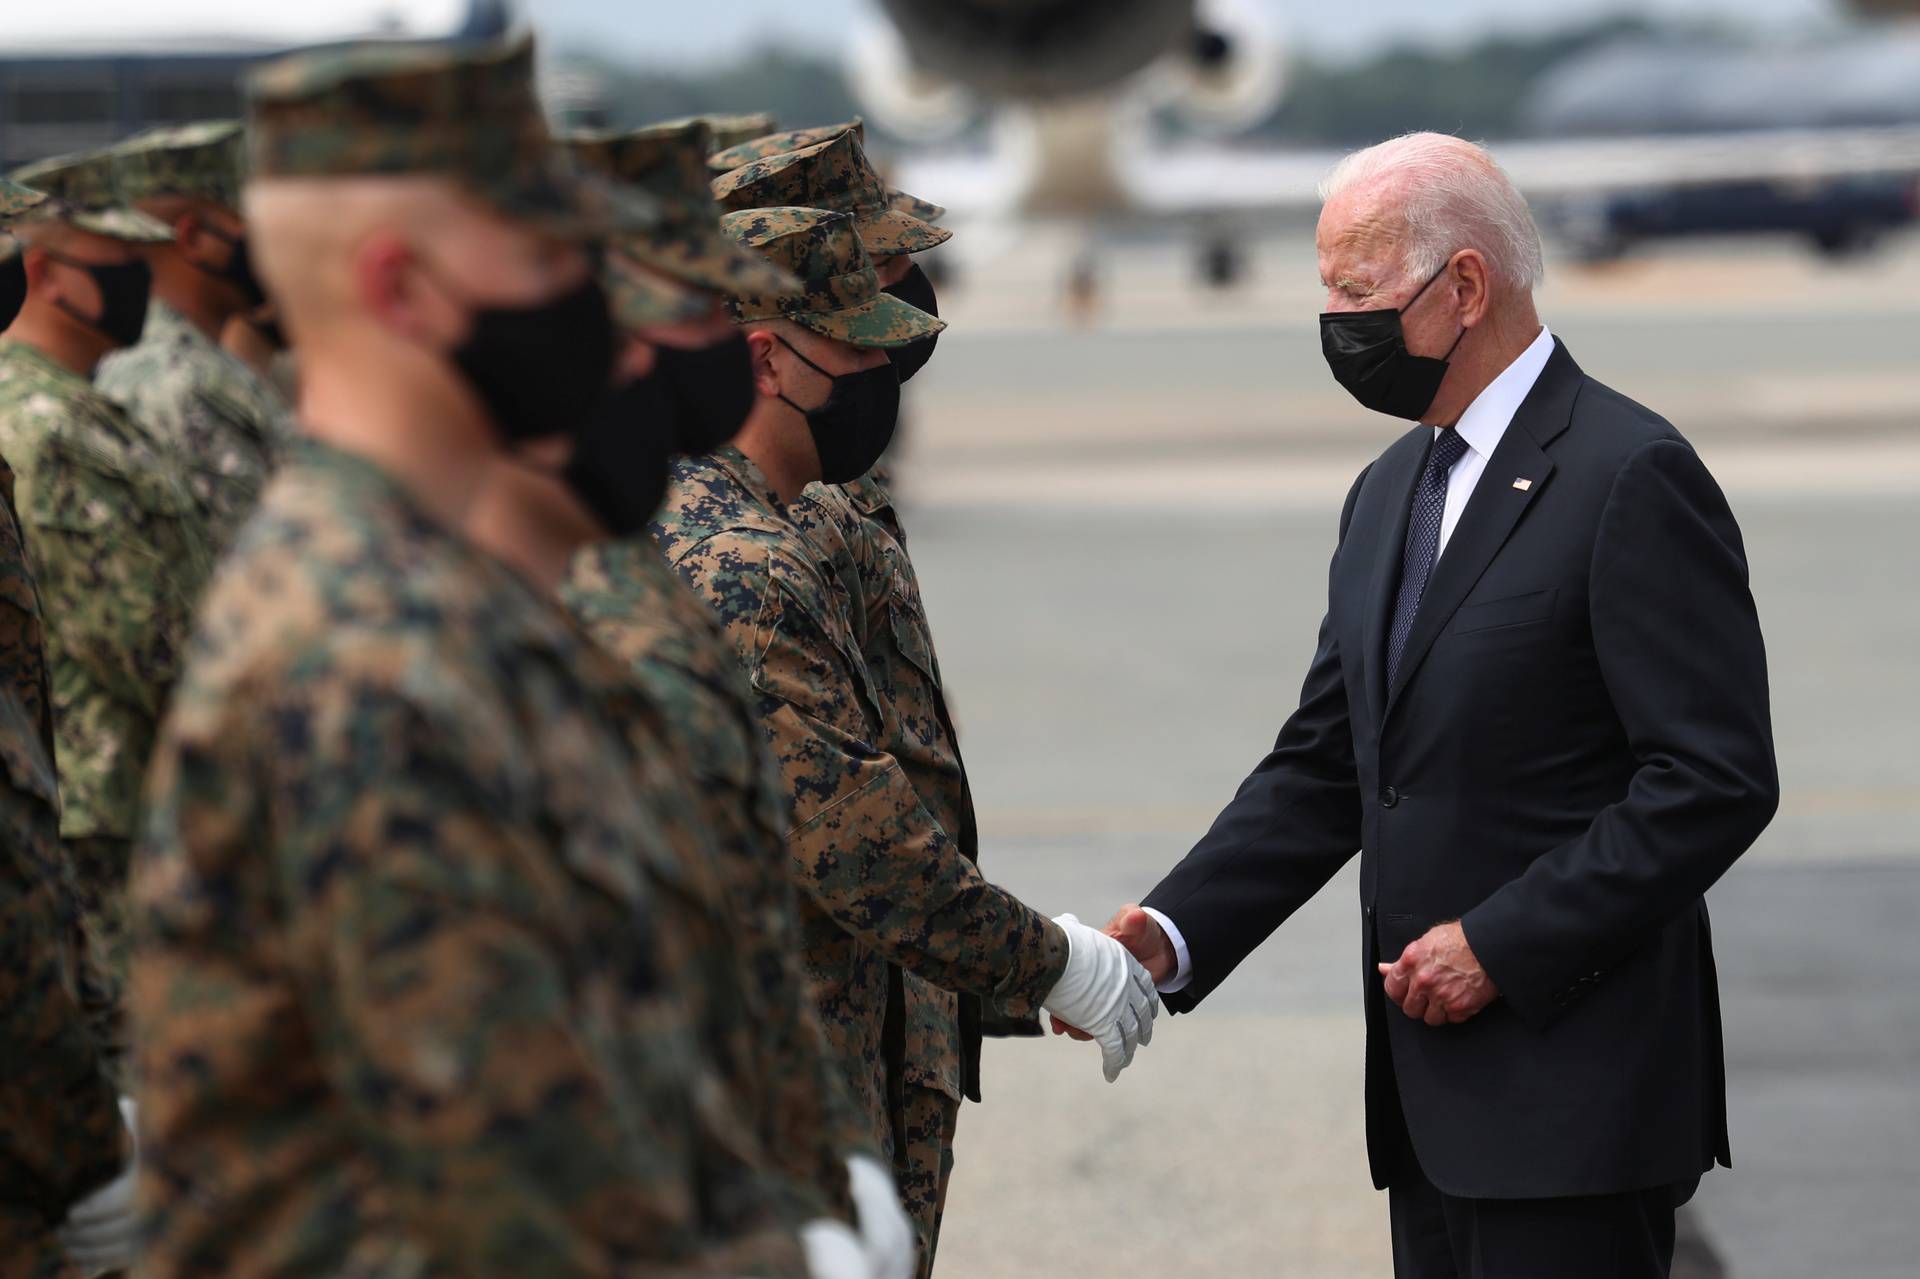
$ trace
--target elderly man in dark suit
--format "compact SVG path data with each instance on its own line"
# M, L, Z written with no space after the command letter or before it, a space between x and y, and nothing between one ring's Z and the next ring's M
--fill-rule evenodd
M1193 1011L1253 949L1360 850L1368 1143L1375 1185L1389 1189L1396 1275L1539 1279L1667 1275L1677 1207L1729 1152L1718 997L1704 893L1760 835L1778 804L1765 661L1740 532L1720 489L1687 441L1664 419L1588 376L1538 319L1531 294L1541 275L1540 239L1524 200L1483 150L1454 138L1417 133L1348 156L1326 182L1316 244L1329 305L1320 328L1332 374L1365 406L1419 423L1362 472L1343 504L1325 616L1297 710L1211 829L1138 907L1123 907L1109 926L1147 964L1175 1013Z

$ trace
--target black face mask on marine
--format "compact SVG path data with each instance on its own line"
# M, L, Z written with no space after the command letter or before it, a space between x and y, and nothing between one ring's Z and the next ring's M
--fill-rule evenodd
M933 282L916 262L903 278L883 291L932 316L938 317L937 300ZM901 346L889 349L887 354L898 374L899 383L904 384L926 365L932 357L940 334L936 333Z
M807 366L832 381L827 401L809 411L782 394L778 398L805 416L821 466L821 483L847 483L862 477L881 459L893 436L899 409L899 381L891 363L837 376L818 366L784 339L775 337Z
M507 444L577 432L604 397L615 355L615 332L606 296L591 273L578 287L539 303L516 307L475 307L443 284L441 288L468 306L471 319L467 336L448 355L484 403L499 437Z
M27 291L27 283L23 254L17 250L0 261L0 332L9 327L24 303Z
M1325 312L1319 317L1323 354L1336 380L1365 408L1418 422L1431 405L1446 374L1449 359L1466 333L1464 326L1445 356L1438 358L1413 355L1406 347L1401 318L1447 269L1443 266L1402 307L1346 312Z
M245 300L245 309L254 310L265 304L268 296L253 269L250 255L248 238L244 236L231 236L211 226L203 226L205 233L227 244L231 248L225 267L215 269L193 259L187 259L201 272L235 286Z
M48 251L48 257L90 274L102 298L98 316L87 316L73 307L63 298L54 300L56 305L74 319L109 339L116 347L125 348L137 344L144 330L151 289L151 271L144 261L136 260L118 264L93 264Z
M679 348L655 344L655 367L645 380L657 386L666 404L671 446L675 452L691 454L708 453L730 442L739 432L751 412L755 398L751 350L744 334L736 333L721 342L698 348Z
M561 478L612 538L625 538L646 529L666 494L674 445L673 410L669 391L656 376L634 379L607 391L577 432L575 450Z

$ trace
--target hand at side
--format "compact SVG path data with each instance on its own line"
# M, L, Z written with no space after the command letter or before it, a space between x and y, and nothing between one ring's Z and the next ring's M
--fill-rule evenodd
M1497 998L1499 992L1474 955L1459 921L1440 923L1409 944L1394 963L1377 965L1384 979L1386 997L1409 1017L1422 1020L1429 1026L1465 1022Z

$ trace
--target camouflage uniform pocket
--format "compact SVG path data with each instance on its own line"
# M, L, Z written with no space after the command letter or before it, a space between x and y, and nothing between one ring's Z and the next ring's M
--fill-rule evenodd
M917 600L911 599L904 590L895 593L889 604L890 621L894 643L904 657L922 673L934 687L939 685L929 629Z

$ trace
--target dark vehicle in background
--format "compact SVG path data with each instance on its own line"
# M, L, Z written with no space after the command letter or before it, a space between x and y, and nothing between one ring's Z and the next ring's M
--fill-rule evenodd
M1866 136L1920 125L1920 28L1895 26L1810 46L1762 47L1616 45L1581 56L1549 73L1525 110L1531 136L1563 142L1686 135L1740 140L1763 133L1784 138L1797 134L1817 155L1821 137ZM1540 213L1580 256L1596 261L1616 257L1645 242L1683 236L1772 234L1799 237L1827 255L1842 256L1869 249L1887 234L1920 222L1920 168L1899 161L1878 172L1800 173L1784 153L1778 171L1764 177L1682 173L1657 183L1569 194L1545 203Z
M62 35L58 0L39 11L33 27L25 29L12 13L0 25L0 171L45 157L107 144L150 126L240 115L240 79L248 67L296 47L359 38L479 38L504 32L511 19L505 0L445 0L419 5L391 4L385 21L375 30L303 29L298 38L278 35L273 14L256 3L233 3L233 19L220 36L171 31L163 15L123 35L103 36L84 20L87 0L71 0L73 35Z
M1648 241L1687 236L1773 234L1801 237L1826 256L1842 257L1870 250L1888 233L1920 222L1920 174L1846 177L1807 182L1757 181L1707 183L1561 200L1548 207L1545 219L1579 257L1597 262L1617 258Z

